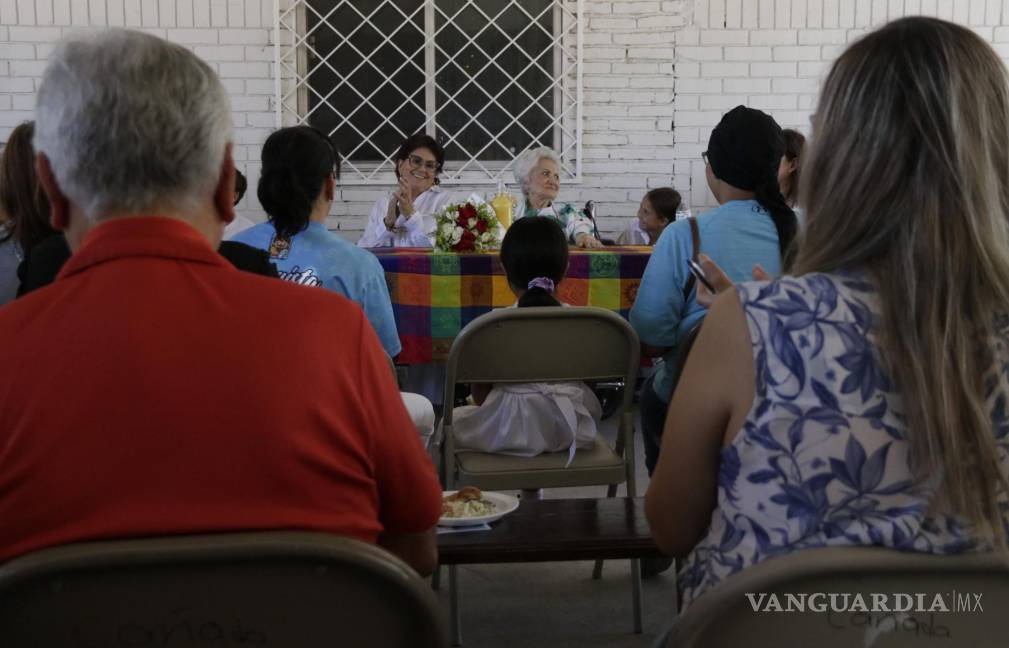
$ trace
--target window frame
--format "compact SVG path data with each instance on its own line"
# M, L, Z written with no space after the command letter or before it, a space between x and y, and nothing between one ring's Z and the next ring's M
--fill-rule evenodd
M562 158L562 179L569 184L582 181L583 98L584 0L550 0L550 5L535 17L522 6L521 0L509 0L497 14L490 16L472 0L465 0L452 15L437 6L437 0L422 0L420 7L409 11L399 8L394 0L382 0L364 13L348 0L334 0L334 6L323 15L308 6L309 0L274 0L274 110L276 127L305 124L309 117L309 93L314 92L325 102L325 98L308 83L309 74L327 61L313 47L312 34L307 32L307 12L312 11L320 18L316 28L323 24L340 33L324 20L342 6L349 7L359 14L364 25L385 6L391 6L409 21L422 11L424 30L424 85L409 96L421 95L414 105L424 113L423 131L435 137L446 132L439 130L438 115L471 82L466 82L454 94L438 88L437 74L453 65L453 56L441 49L437 42L438 35L452 24L453 19L471 7L487 18L487 24L474 34L466 34L467 42L479 48L474 40L487 29L495 29L494 20L515 6L530 18L530 25L512 37L499 28L511 47L527 29L535 29L535 19L552 10L553 34L550 46L554 54L549 87L536 98L541 98L548 92L553 94L552 122L554 149ZM492 139L475 153L458 144L468 155L464 160L447 160L440 179L446 185L489 185L513 180L511 170L521 149L505 160L480 160L478 155L495 143L496 137L459 103L455 102L469 120L457 131L439 140L444 146L454 141L473 123ZM349 186L389 185L393 167L392 158L395 151L382 152L385 160L344 160L341 184ZM384 116L384 121L371 133L363 133L349 119L343 121L361 136L363 145L369 141L369 136L391 125L390 117ZM392 39L397 31L383 35L382 49L388 44L405 57L400 69L411 64L411 59ZM519 119L533 107L532 103L516 115L496 104L516 126L532 135ZM339 36L363 58L358 67L367 65L368 56L349 42L353 32ZM480 71L494 65L497 58L481 50L488 59ZM537 65L543 73L547 72L531 57L523 72ZM439 90L449 98L442 106L436 105ZM309 69L309 51L321 62ZM441 67L436 66L438 56L446 57ZM359 97L372 108L368 98L358 92ZM342 84L356 92L351 83ZM444 23L436 30L438 19Z

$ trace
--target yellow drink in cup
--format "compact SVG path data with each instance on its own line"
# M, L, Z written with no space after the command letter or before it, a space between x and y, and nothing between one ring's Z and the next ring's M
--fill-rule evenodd
M490 203L494 211L497 218L505 230L511 226L512 216L513 201L510 195L505 191L503 183L499 183L497 193L493 200Z

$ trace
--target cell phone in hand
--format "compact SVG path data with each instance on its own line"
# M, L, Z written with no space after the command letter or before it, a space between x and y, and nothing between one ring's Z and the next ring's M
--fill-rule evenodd
M692 259L688 259L688 266L689 270L697 280L701 282L712 294L717 294L717 291L707 278L701 266L697 262Z

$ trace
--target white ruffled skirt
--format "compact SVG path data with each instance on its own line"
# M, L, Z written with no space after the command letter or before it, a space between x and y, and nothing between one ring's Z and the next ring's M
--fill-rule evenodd
M547 452L569 452L568 465L573 458L576 450L592 447L597 431L597 423L601 417L601 405L593 392L582 382L554 383L496 384L482 406L468 406L455 408L453 425L457 449L521 456L534 456Z

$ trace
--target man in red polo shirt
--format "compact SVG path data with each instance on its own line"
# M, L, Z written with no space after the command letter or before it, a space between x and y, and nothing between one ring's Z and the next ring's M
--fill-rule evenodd
M155 535L265 529L323 530L384 545L424 574L437 562L433 528L440 514L440 488L430 461L405 410L376 335L358 305L333 293L239 272L215 252L225 224L233 219L234 165L231 152L229 102L220 81L207 65L183 48L139 32L112 30L63 41L52 54L37 95L35 143L40 179L52 202L52 224L65 232L74 254L54 283L0 309L0 557L0 561L42 547L78 541Z

